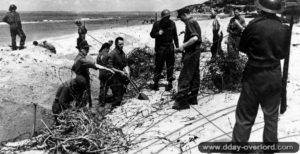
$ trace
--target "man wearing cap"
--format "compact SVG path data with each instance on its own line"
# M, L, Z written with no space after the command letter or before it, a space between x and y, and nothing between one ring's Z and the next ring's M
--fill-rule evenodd
M130 71L128 66L127 59L123 50L124 44L124 38L120 37L117 37L115 41L115 47L113 50L109 52L108 59L108 68L112 69L115 73L109 81L109 85L112 91L113 96L108 100L105 103L110 106L115 107L121 105L122 100L124 95L126 91L126 88L129 83L128 76L130 76Z
M244 18L240 15L240 13L239 9L235 9L234 13L234 17L230 19L229 26L228 24L227 32L229 33L228 40L227 48L228 56L233 59L235 59L239 57L239 45L240 39L242 32L246 26Z
M78 27L78 33L79 37L77 39L77 47L80 51L80 46L83 41L85 40L87 32L87 30L84 23L83 25L82 22L80 20L76 20L78 21L75 21L75 23Z
M15 6L17 5L12 4L9 8L9 12L4 16L3 21L4 22L10 25L11 40L11 44L12 50L17 50L16 39L17 34L20 38L20 45L19 49L24 49L25 42L26 38L26 36L22 29L22 26L20 16L18 12L16 12L17 7Z
M184 43L179 48L175 49L183 53L183 60L182 58L183 67L180 73L178 81L178 91L175 100L175 105L171 108L178 110L187 109L191 107L189 105L197 105L197 97L199 89L200 83L200 72L199 68L200 56L201 48L200 48L202 41L201 34L201 30L199 25L197 21L191 17L189 9L182 9L178 11L178 18L186 24L185 30Z
M158 83L165 63L166 63L168 84L165 90L169 91L173 88L172 83L174 79L173 75L175 59L174 48L174 43L176 48L180 47L179 46L178 43L178 39L176 26L174 22L170 19L170 11L166 9L161 12L161 20L154 23L150 35L153 38L155 38L155 67L154 76L153 78L154 84L149 87L154 90L158 90Z
M251 21L245 29L242 34L239 48L242 52L246 53L248 57L248 61L245 68L242 83L242 89L236 111L236 121L233 132L233 142L248 142L252 127L255 121L259 106L260 105L263 111L265 124L263 134L263 142L278 142L277 132L278 126L278 111L280 102L282 83L280 60L284 58L288 49L288 28L282 24L280 18L275 15L281 8L281 0L258 0L256 3L257 7L261 10L261 16Z
M97 69L101 69L104 68L99 65L86 59L86 57L89 51L89 47L90 47L86 41L84 40L81 44L80 52L78 54L75 59L75 61L72 67L72 72L73 70L76 74L76 81L82 85L85 85L85 92L87 95L87 102L89 103L89 107L92 107L92 101L91 96L90 83L89 68ZM82 107L86 105L86 100L85 100L81 103L83 104L78 104L79 107ZM84 80L81 79L83 78Z

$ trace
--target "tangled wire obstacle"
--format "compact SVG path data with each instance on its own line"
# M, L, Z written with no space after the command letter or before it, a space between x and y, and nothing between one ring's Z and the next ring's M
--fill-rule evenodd
M117 126L109 116L103 117L85 108L77 109L74 107L63 112L58 117L59 125L47 126L44 122L45 129L40 132L38 136L26 141L26 143L19 146L7 146L4 148L0 149L0 152L9 152L13 153L22 151L33 150L44 150L49 153L115 153L126 153L140 142L134 141L141 135L131 136L134 134L124 133L123 127L130 127L134 128L143 126L143 123L155 112L161 111L164 107L162 106L154 110L147 108L147 112L150 116L145 116L143 111L139 109L134 113L132 118L125 117L130 120L122 119L118 119L126 123L121 126ZM233 60L226 57L224 58L226 59L218 58L212 61L207 61L203 67L201 67L201 72L205 72L203 74L201 85L201 90L239 90L242 76L242 72L245 66L246 60L246 56L241 55L238 59ZM128 55L129 64L131 68L131 72L132 78L136 83L140 89L147 88L149 79L153 78L154 64L154 52L148 47L142 48L134 48ZM127 97L131 98L135 97L135 91L132 87L128 86ZM175 70L180 70L181 65L180 54L176 56ZM165 103L158 103L162 105Z
M244 55L240 55L239 58L233 59L228 57L228 56L224 58L218 57L216 59L209 61L207 61L203 69L205 70L204 73L202 81L201 88L203 90L212 90L218 92L223 91L221 90L240 91L241 89L241 82L243 74L243 71L245 67L247 61L247 57Z

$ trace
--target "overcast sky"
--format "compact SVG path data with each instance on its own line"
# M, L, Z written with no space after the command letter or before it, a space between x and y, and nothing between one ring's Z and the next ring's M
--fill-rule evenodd
M171 10L174 10L190 4L196 4L206 1L204 0L0 0L0 10L7 10L10 4L16 4L19 11L107 11L160 11L163 9L167 8Z

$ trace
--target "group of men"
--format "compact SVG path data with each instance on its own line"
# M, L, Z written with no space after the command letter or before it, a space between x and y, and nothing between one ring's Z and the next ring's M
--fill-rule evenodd
M112 44L112 41L103 44L99 52L96 63L87 59L86 57L89 52L90 46L85 39L78 48L79 52L75 59L71 70L77 74L75 78L62 84L57 90L55 100L52 107L53 113L56 115L62 112L62 111L71 107L71 102L76 100L76 107L83 107L87 105L92 108L91 88L89 68L99 70L100 89L99 96L99 102L100 106L112 108L121 105L122 99L126 91L126 87L129 83L128 76L130 76L130 72L125 54L123 50L124 44L124 38L118 36L115 40L115 48L110 51L110 48ZM107 93L109 87L111 89L112 95L108 96Z
M260 104L264 115L265 122L263 138L263 142L278 142L277 132L278 124L278 111L282 86L281 79L281 71L280 60L285 58L288 47L288 27L284 26L276 15L281 9L281 0L256 0L257 7L260 11L260 17L253 20L246 26L244 20L240 16L238 10L235 11L235 16L231 19L227 30L229 34L228 43L228 57L237 58L239 51L246 53L248 57L248 61L243 75L242 88L236 111L236 121L233 132L233 142L243 143L248 142L252 127L254 123L258 110ZM70 107L70 102L76 99L76 106L81 107L88 105L92 107L90 76L89 69L99 69L100 88L99 103L103 105L118 106L121 104L123 96L129 83L128 78L130 72L125 54L123 50L124 40L121 36L115 39L115 49L109 51L113 42L104 43L97 58L97 64L86 59L90 47L85 39L86 29L83 24L77 21L79 36L77 40L77 47L79 52L75 59L71 70L76 73L76 78L64 83L58 88L53 106L53 112L57 114ZM154 90L158 90L162 71L165 63L167 68L167 78L168 84L165 89L168 91L173 88L172 82L176 79L173 76L175 58L174 53L180 51L183 55L182 61L183 65L178 80L178 88L175 103L172 108L176 110L190 109L190 105L194 105L198 103L197 96L199 92L200 80L200 74L199 65L202 39L201 38L201 30L199 24L190 14L189 9L179 9L177 17L186 24L183 44L179 46L176 24L170 18L171 14L169 10L163 10L161 14L161 20L154 23L153 27L150 34L155 40L155 68L153 81L154 83L149 87ZM223 35L221 28L220 19L215 12L212 12L213 22L213 35L212 57L216 57L219 54L222 58L224 54L221 48L221 42ZM20 48L24 45L25 35L22 31L20 25L19 20L12 22L12 16L17 17L16 8L13 4L9 12L3 20L11 25L12 41L15 41L15 36L20 34L21 38ZM109 97L106 95L109 87L113 95ZM13 50L17 46L13 43Z
M268 143L277 143L278 139L277 134L279 109L282 87L282 82L280 60L285 58L288 50L289 28L282 23L280 19L276 14L280 12L281 8L281 0L257 0L256 5L259 11L260 16L253 20L246 26L245 21L240 15L238 9L235 10L235 15L230 21L227 30L229 34L228 41L227 56L235 61L239 56L239 51L244 52L249 57L243 74L242 89L238 102L236 112L236 121L233 132L232 142L239 143L247 143L257 114L259 105L261 106L264 115L265 123L263 135L263 142ZM178 11L178 18L186 24L183 45L179 46L176 30L176 25L169 18L169 11L164 10L161 15L162 19L154 24L150 36L156 39L155 50L155 63L154 84L150 85L153 90L158 90L158 82L165 62L167 66L167 79L169 83L166 88L166 90L172 89L174 58L174 51L178 51L183 52L183 58L182 60L183 66L178 79L178 88L174 106L172 108L177 110L188 109L190 105L197 104L197 97L199 89L200 81L199 62L201 50L200 46L202 42L201 37L201 31L197 21L190 16L188 9L182 9ZM221 42L223 38L223 34L221 28L220 19L214 11L212 12L213 24L213 45L211 49L213 59L218 55L224 58L224 54L221 48ZM176 48L174 50L174 43Z

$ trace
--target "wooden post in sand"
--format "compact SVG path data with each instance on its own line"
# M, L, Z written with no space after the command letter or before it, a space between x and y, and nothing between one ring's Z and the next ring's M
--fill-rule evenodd
M33 119L33 128L32 137L36 136L36 116L37 104L35 103L33 103L34 108Z

